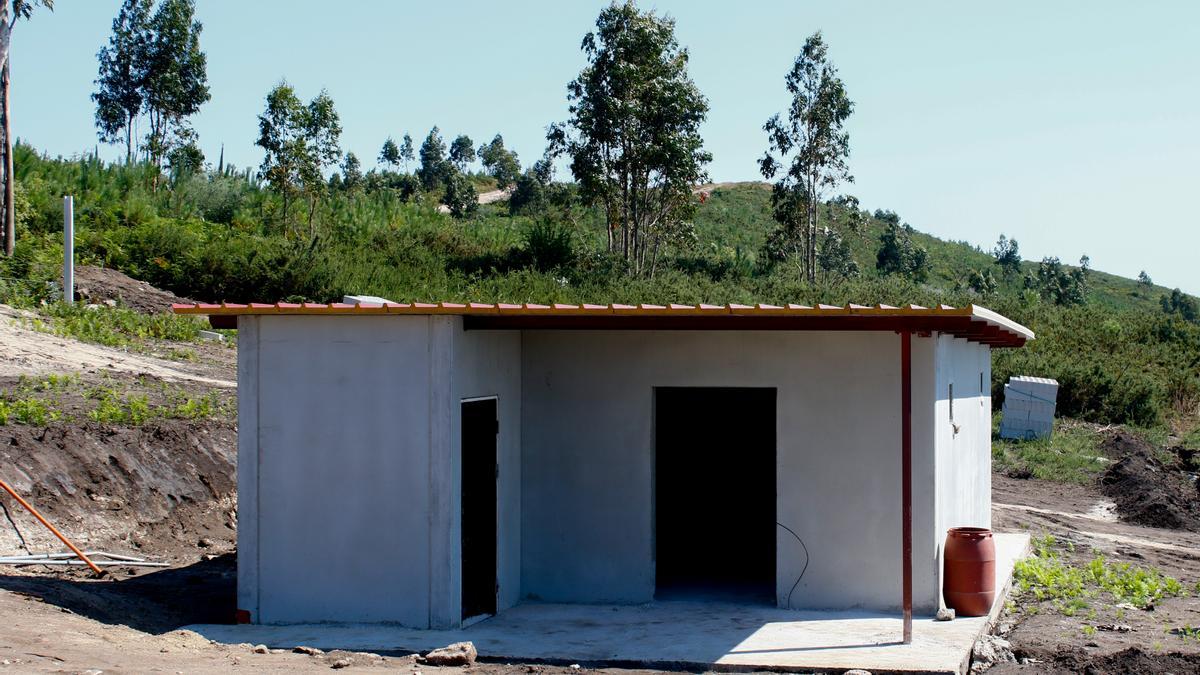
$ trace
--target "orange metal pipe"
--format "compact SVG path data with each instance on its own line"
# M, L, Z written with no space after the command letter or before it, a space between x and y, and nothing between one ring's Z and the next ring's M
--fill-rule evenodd
M21 497L11 486L0 478L0 486L6 491L48 529L74 553L85 563L88 565L97 576L101 576L105 573L94 563L90 559L83 551L78 548L70 541L38 512L34 507Z

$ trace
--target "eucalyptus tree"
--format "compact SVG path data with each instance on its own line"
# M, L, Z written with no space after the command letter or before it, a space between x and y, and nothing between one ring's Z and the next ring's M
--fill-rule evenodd
M149 124L146 147L148 157L155 166L161 166L162 161L174 143L186 137L187 118L197 113L202 105L211 99L206 73L207 59L199 44L202 25L195 17L195 0L163 0L149 21L149 38L146 43L143 77L143 99Z
M401 156L400 149L392 138L388 136L382 147L378 157L378 162L386 165L394 169L398 166L401 160Z
M437 126L433 126L420 148L420 164L417 170L417 175L424 190L428 192L433 190L443 183L449 174L449 167L446 158L446 145Z
M595 30L585 35L581 46L588 63L568 86L569 120L551 126L548 132L549 157L567 156L584 204L601 206L607 225L607 249L621 255L633 275L653 275L662 245L687 241L697 203L691 188L708 178L704 168L712 156L704 150L699 128L708 113L708 102L687 74L688 51L677 43L673 19L640 9L631 1L613 4L599 12Z
M15 227L14 178L9 87L10 83L10 73L9 64L12 32L20 19L29 19L36 7L41 6L53 11L53 0L0 0L0 137L0 149L3 153L2 172L0 179L3 183L3 200L4 248L6 256L12 256L15 243Z
M282 81L267 94L265 111L259 117L260 136L256 143L265 152L259 175L281 197L283 204L282 219L286 228L290 226L290 208L295 199L302 196L308 199L308 233L313 234L313 222L315 211L327 185L324 176L325 169L337 162L341 155L339 143L341 130L340 121L331 98L324 90L307 104L302 103L291 86Z
M107 44L98 52L99 72L95 83L98 89L90 96L96 105L95 122L101 142L124 143L126 147L126 163L132 162L134 154L134 134L135 122L143 108L146 52L148 44L153 0L124 0L112 24L112 33Z
M399 150L400 154L400 160L404 162L405 173L407 173L409 168L409 163L415 159L413 138L406 132L403 137L401 145Z
M885 274L899 274L918 282L926 280L929 270L928 251L913 241L914 230L909 224L899 225L894 222L890 222L881 235L876 257L876 269Z
M820 241L816 258L818 267L825 282L840 281L858 276L860 272L860 268L854 259L851 247L836 230L826 228Z
M497 187L502 190L516 183L520 175L520 164L517 154L506 148L502 136L498 133L490 143L482 144L478 149L477 153L484 168L497 182Z
M361 162L353 152L347 152L341 164L342 176L342 186L345 191L350 192L356 192L362 187L363 175L361 168Z
M7 68L11 44L11 36L18 20L30 18L34 9L39 6L43 6L52 11L53 7L53 0L0 0L0 68Z
M1025 277L1025 286L1038 292L1043 300L1047 300L1062 306L1084 305L1087 300L1090 271L1090 259L1085 254L1074 269L1069 269L1056 257L1045 257L1039 264L1035 274Z
M773 195L774 216L780 226L778 238L787 244L780 249L803 258L801 268L810 283L816 280L820 205L827 195L843 182L853 182L848 166L849 138L843 126L854 109L835 67L828 59L828 48L821 34L817 32L807 39L785 78L786 87L792 98L786 117L775 114L763 125L768 137L768 149L759 163L762 175L769 181L779 176L774 184Z
M1010 239L1001 233L992 253L996 263L1001 269L1004 276L1007 278L1020 273L1022 260L1019 252L1019 246L1016 239Z
M465 175L454 168L450 168L444 179L445 183L445 190L443 195L442 202L449 210L452 216L460 219L474 214L478 207L478 197L473 185Z
M467 135L458 135L450 145L449 154L449 160L459 172L464 172L469 164L474 161L476 156L474 146L472 141Z

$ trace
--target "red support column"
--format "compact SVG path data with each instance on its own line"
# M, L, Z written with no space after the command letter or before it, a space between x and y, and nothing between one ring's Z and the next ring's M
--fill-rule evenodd
M912 641L912 423L911 419L912 413L911 333L904 330L901 334L902 436L902 488L903 596L903 642L909 645Z

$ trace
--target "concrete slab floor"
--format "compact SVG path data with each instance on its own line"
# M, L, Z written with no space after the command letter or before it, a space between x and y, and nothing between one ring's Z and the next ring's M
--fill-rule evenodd
M305 645L326 649L384 652L421 652L457 641L471 640L482 657L499 660L597 663L692 669L838 672L857 667L876 673L965 673L974 643L998 615L1006 599L1014 563L1028 552L1028 534L996 534L998 595L991 616L936 622L930 617L915 618L913 644L900 644L902 624L899 615L858 611L791 611L765 606L699 601L668 601L635 606L524 604L462 630L430 631L375 624L235 625L199 625L187 627L217 642L265 644L279 649Z

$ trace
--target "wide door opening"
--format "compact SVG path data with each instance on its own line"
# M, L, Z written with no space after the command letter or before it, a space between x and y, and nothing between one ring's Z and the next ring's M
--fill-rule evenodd
M656 599L697 598L773 603L775 598L776 516L776 390L772 388L656 388L655 393L655 511Z
M497 402L495 398L462 402L461 411L461 473L462 477L461 494L461 574L462 620L485 615L495 615L497 606L497 482L498 477L497 438L498 431Z

